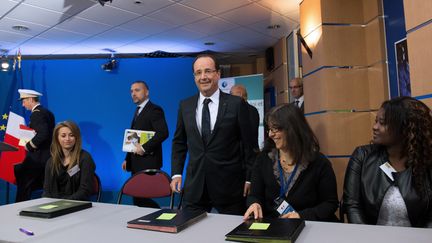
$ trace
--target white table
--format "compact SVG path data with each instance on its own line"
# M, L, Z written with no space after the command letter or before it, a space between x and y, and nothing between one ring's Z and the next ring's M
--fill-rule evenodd
M92 208L56 218L50 219L41 219L19 216L19 212L22 208L53 201L45 198L0 207L0 242L57 242L61 243L76 242L113 242L117 243L142 242L200 242L209 243L225 241L225 234L241 223L243 219L239 216L210 214L202 220L177 234L166 233L127 228L126 223L131 220L155 211L155 209L143 208L132 206L98 203L94 203ZM317 222L307 221L305 227L296 242L300 243L329 242L341 243L354 242L370 242L413 243L432 242L432 229L427 229L362 225ZM18 231L20 227L34 231L35 236L28 236Z

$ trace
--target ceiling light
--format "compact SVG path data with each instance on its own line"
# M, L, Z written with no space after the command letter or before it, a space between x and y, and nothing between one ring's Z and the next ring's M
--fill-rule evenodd
M111 58L108 60L109 61L101 65L102 70L107 71L105 72L110 72L116 69L118 65L118 61L114 59L114 53L111 53Z
M104 4L108 2L112 3L112 0L98 0L98 1L102 6L106 5Z
M279 29L281 26L278 24L275 24L267 26L267 29L271 29L271 30L275 29Z
M141 0L137 0L133 2L136 4L141 4L143 2Z
M213 42L205 42L204 45L211 46L216 44Z
M7 56L8 50L4 49L2 49L1 52L3 52L1 59L1 65L0 63L1 71L8 71L9 67L10 67L9 60L8 61Z
M30 29L26 26L20 25L19 25L12 26L12 29L18 31L27 31Z

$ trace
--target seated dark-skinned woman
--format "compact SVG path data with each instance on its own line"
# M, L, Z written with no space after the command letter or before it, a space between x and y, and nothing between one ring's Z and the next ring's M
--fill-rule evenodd
M77 125L71 121L66 121L57 124L54 130L51 148L51 157L47 162L45 172L44 191L42 196L46 197L79 200L88 200L93 191L93 184L95 169L95 164L90 154L82 149L82 141L80 131Z
M425 104L411 97L399 97L384 102L378 112L373 129L373 137L372 144L358 147L354 151L347 168L345 178L343 201L348 220L350 223L415 227L432 227L432 195L431 191L432 183L432 122L431 111Z
M317 140L300 109L292 104L284 104L272 108L266 115L265 121L268 127L268 137L265 142L264 149L257 157L251 179L251 192L247 200L249 207L244 215L244 220L253 215L254 219L265 217L298 218L317 221L337 221L335 213L338 207L337 187L335 175L330 162L319 152L320 148Z

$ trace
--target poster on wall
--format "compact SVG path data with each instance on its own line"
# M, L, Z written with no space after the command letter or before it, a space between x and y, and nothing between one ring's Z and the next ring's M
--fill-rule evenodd
M263 85L263 74L256 74L258 75L236 76L238 77L223 78L219 80L219 87L222 91L226 93L230 93L231 87L236 84L242 84L246 88L248 95L248 103L253 106L258 110L260 121L259 125L258 138L258 143L261 149L264 141L264 125L263 121L264 117L264 108Z
M411 92L410 75L408 55L407 42L406 38L402 39L402 40L395 42L395 47L396 65L397 75L399 96L411 96Z

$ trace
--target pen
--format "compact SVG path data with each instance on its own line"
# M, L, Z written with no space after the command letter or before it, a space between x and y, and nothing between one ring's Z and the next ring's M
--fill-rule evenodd
M25 234L31 236L33 236L35 234L31 231L27 230L23 228L19 228L19 232L20 231Z

